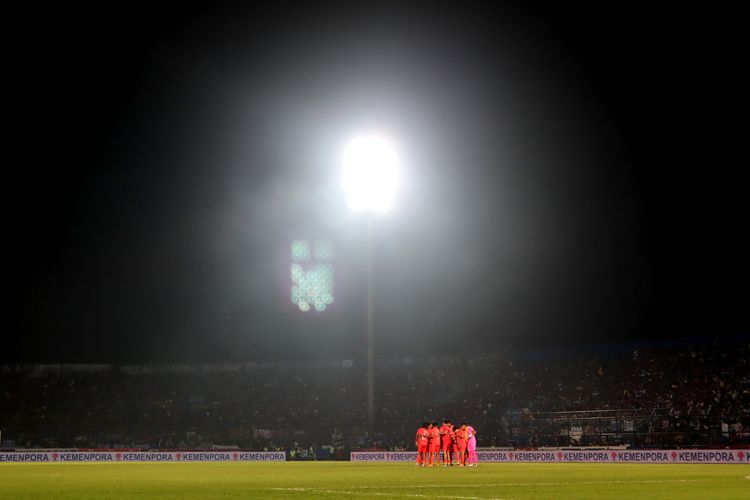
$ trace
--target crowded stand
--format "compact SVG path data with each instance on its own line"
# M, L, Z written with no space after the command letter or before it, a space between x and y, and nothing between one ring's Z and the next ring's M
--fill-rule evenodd
M366 365L355 360L330 362L228 363L165 365L3 365L0 380L0 428L3 448L116 448L171 449L232 448L260 450L286 450L298 457L321 456L321 450L335 459L354 449L415 450L414 429L425 421L469 421L477 430L477 447L529 448L552 446L625 446L646 448L727 446L742 447L750 444L750 344L738 342L697 348L621 350L611 354L504 351L485 356L379 359L376 365L376 418L373 433L366 427Z

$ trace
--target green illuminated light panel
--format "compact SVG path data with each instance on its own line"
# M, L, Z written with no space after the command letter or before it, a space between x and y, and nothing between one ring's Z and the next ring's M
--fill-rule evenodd
M292 280L291 297L292 303L298 306L301 311L305 312L310 310L323 311L333 302L334 270L333 265L329 262L333 257L333 248L331 244L325 241L317 241L313 246L307 240L295 240L291 246L291 257L293 262L291 266L291 276Z

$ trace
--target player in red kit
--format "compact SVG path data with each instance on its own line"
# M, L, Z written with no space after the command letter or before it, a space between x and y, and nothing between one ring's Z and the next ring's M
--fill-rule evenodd
M429 451L429 427L432 425L424 422L421 427L417 430L415 444L417 447L417 458L416 465L423 466L427 463L427 455Z
M436 422L432 422L428 430L429 438L430 438L429 445L429 466L432 467L434 462L434 465L439 465L439 456L441 441L440 437L440 433Z
M466 457L467 439L467 432L463 426L455 429L455 434L459 452L459 466L465 466Z
M443 465L451 465L451 455L452 441L453 427L448 419L443 419L443 425L439 428L439 433L441 437L442 444L443 458Z
M457 430L454 426L451 434L452 448L453 455L452 456L452 464L455 465L459 458L459 451L457 438L456 431Z

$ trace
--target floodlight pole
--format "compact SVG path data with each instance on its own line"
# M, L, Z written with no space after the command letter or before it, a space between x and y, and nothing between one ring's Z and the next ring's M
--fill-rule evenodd
M365 209L367 217L367 364L367 430L371 435L375 427L375 408L374 385L375 380L374 341L373 244L373 211L385 211L389 207L397 178L395 153L386 140L377 136L372 137L360 137L349 144L344 153L344 187L347 191L350 208L357 210Z
M368 431L372 437L374 427L374 323L373 299L372 246L372 215L370 211L367 212L367 362L368 366L367 381L367 425Z

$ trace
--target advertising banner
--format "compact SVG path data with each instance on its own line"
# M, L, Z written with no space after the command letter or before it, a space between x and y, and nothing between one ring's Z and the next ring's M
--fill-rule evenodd
M600 463L663 463L744 464L750 464L750 450L612 450L590 451L586 450L578 451L496 451L484 450L477 452L479 462L491 463L514 462L531 462L566 463L577 462ZM415 462L417 452L387 452L369 451L367 452L351 452L351 461L374 462Z
M134 451L39 451L29 450L20 452L0 452L0 463L7 462L229 462L233 461L246 462L272 462L287 461L285 452L224 451L175 451L171 452L153 451L146 452Z

